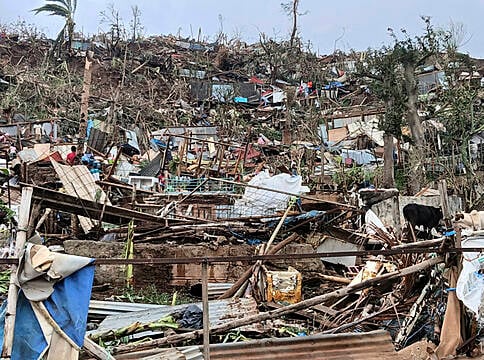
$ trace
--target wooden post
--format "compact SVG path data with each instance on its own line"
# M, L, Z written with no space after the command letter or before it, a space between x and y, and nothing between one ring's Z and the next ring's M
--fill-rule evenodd
M10 358L12 353L14 331L18 293L19 289L15 282L18 265L14 263L11 267L10 283L9 286L5 319L4 334L4 341L2 351L2 358ZM14 257L18 257L21 250L24 249L27 238L27 228L29 223L31 203L32 198L33 188L29 187L24 187L22 190L22 194L21 203L19 209L18 219L18 224Z
M121 147L118 147L117 149L117 153L112 165L111 168L110 168L106 178L106 179L110 180L109 179L114 173L115 169L117 165L117 163L121 155L122 151Z
M220 152L219 157L217 171L220 176L221 167L222 169L222 164L224 156L225 151L225 147L223 144L220 148Z
M92 51L87 51L86 55L84 72L83 87L81 98L80 116L80 120L78 137L83 143L86 136L87 123L88 119L88 110L90 91L92 72L92 67L91 69L92 62L92 58L94 54Z
M250 277L254 268L252 266L243 273L243 274L232 287L222 294L218 299L225 299L233 296L246 282ZM299 237L295 232L281 242L270 248L266 254L269 255L275 254L285 247L288 244L298 239Z
M233 170L231 173L234 176L238 174L238 169L240 161L242 157L242 148L239 148L239 152L237 158L234 169Z
M87 336L84 339L83 349L91 356L98 360L116 360L107 350L97 344Z
M203 141L201 146L201 150L199 155L198 160L196 172L196 177L198 177L200 175L201 167L202 160L205 146L205 141Z
M392 197L392 201L391 206L392 216L394 220L394 230L396 238L399 239L401 238L401 225L400 216L399 193L398 193Z
M203 352L205 360L210 360L210 338L209 340L210 334L209 305L208 296L208 261L203 261L202 264L202 292L203 314Z
M163 173L165 169L165 164L167 156L167 154L169 150L169 145L171 141L171 136L168 136L168 137L165 149L164 150L161 165L161 173Z
M447 192L447 186L446 181L447 180L443 179L439 181L438 186L440 195L441 205L444 220L447 228L451 228L451 224L450 220L451 218L450 213L449 202Z

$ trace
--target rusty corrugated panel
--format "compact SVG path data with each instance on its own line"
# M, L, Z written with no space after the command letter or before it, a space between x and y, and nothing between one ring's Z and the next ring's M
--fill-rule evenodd
M384 331L376 331L367 333L356 333L329 335L315 335L303 337L267 339L236 343L210 345L210 360L241 360L245 359L252 360L292 359L303 360L314 360L318 359L331 360L359 360L390 359L396 355L389 333Z

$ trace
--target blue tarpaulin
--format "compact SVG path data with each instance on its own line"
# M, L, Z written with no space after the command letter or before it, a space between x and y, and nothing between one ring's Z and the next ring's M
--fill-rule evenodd
M328 85L324 86L324 90L329 90L335 88L343 87L345 85L340 82L336 81L332 82L331 81Z
M54 291L50 297L42 302L51 316L69 338L81 348L83 344L86 328L89 304L94 275L95 266L91 264L82 268L54 285ZM48 345L35 314L29 301L20 289L17 305L14 333L14 339L11 360L31 360L38 359L45 351ZM6 301L0 309L0 343L3 344L4 328L6 308Z

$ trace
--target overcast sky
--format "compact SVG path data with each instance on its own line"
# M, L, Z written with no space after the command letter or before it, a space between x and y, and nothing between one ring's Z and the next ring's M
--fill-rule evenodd
M411 35L422 34L423 24L419 16L431 16L435 25L446 27L452 22L456 24L464 24L467 32L467 43L460 49L474 57L484 58L484 0L350 0L342 1L300 0L300 12L308 12L300 18L300 33L305 41L310 41L313 45L313 50L323 54L331 53L335 47L346 51L350 49L362 50L371 47L376 48L390 41L387 31L388 26L398 30L405 27ZM107 26L100 23L100 12L107 9L110 3L119 10L124 22L128 25L131 17L130 6L137 4L142 14L141 21L147 35L156 34L176 34L180 32L182 36L197 36L200 27L204 36L213 37L222 25L224 32L230 36L239 35L248 42L257 41L260 31L277 38L289 37L291 23L279 5L288 0L247 0L243 1L225 0L127 0L120 1L104 0L78 0L78 6L75 18L77 28L88 34L96 33L99 29L107 31ZM30 10L45 3L41 0L0 0L0 23L9 23L20 18L36 25L53 38L62 26L62 20L44 14L34 15Z

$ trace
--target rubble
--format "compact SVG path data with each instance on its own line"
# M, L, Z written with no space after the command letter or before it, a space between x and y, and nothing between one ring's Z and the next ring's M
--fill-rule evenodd
M257 44L211 44L168 36L160 36L124 44L124 61L113 48L92 42L83 56L70 56L51 79L38 69L40 55L50 44L38 41L29 58L22 60L32 44L6 39L0 50L2 88L15 88L20 97L31 93L28 114L38 114L40 118L19 114L20 109L4 108L5 123L0 126L2 168L2 227L3 264L13 264L5 318L3 352L12 353L16 309L18 315L28 286L18 278L16 260L27 260L34 242L48 246L55 255L92 257L94 285L78 291L96 297L84 308L86 325L73 347L96 359L138 359L187 358L188 354L228 359L237 356L258 359L280 347L300 358L337 358L347 346L366 357L399 358L409 345L431 341L434 358L477 352L482 321L480 257L483 236L474 229L461 229L467 222L451 222L469 203L465 197L472 193L476 205L483 189L462 195L455 179L450 190L442 176L415 194L400 183L397 189L380 187L385 141L378 119L386 111L364 83L352 75L350 60L336 54L325 58L271 40ZM402 210L407 203L442 207L443 224L431 235L405 224ZM124 291L141 289L148 284L171 295L171 305L115 302ZM426 171L433 174L456 169L455 156L440 155L427 158ZM396 170L412 167L408 156L412 143L394 138ZM72 341L63 329L70 324L48 316L52 333ZM483 165L478 153L479 133L473 137L471 172ZM195 297L191 303L177 304L177 293L189 289ZM77 272L56 279L52 272L45 281L69 282ZM420 74L426 93L437 85ZM442 130L437 121L427 123L437 137ZM48 341L53 355L62 346Z

